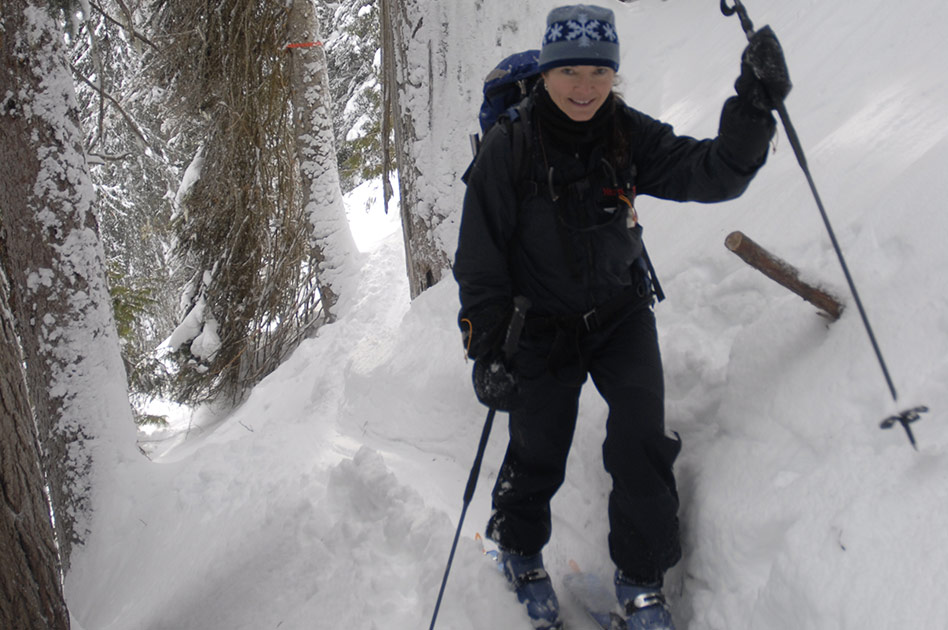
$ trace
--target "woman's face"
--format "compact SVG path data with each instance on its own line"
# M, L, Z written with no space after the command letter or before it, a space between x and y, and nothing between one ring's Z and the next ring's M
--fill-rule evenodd
M592 65L557 67L547 71L543 75L546 88L555 104L574 121L581 122L590 120L605 101L612 89L615 73L610 67Z

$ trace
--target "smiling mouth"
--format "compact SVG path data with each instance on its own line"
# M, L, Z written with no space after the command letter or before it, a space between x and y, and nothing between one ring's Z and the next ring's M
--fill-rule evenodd
M594 99L592 99L584 101L580 101L573 99L571 99L572 102L577 105L581 106L585 106L590 104L594 102Z

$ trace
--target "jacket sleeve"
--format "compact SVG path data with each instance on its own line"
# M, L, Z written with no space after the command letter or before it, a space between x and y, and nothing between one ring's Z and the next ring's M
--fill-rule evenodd
M692 137L676 135L671 126L653 119L634 110L626 110L632 119L633 137L633 158L638 170L638 193L678 201L717 202L734 198L742 194L766 159L769 143L774 133L776 124L772 115L749 107L738 97L730 97L723 106L717 138L698 140Z
M518 208L518 195L513 179L513 162L510 134L505 125L495 125L485 137L477 157L468 175L453 274L459 286L461 318L491 305L505 305L511 303L513 290L508 264L508 247L516 228Z

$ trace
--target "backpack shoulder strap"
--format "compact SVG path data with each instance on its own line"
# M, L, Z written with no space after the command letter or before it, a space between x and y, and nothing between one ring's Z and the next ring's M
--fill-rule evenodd
M510 129L515 180L518 184L518 196L520 202L538 192L538 184L532 176L531 169L534 143L533 128L530 117L532 98L526 98L517 105L509 110Z
M517 193L520 203L528 197L537 193L539 188L531 173L531 165L533 144L533 132L529 112L529 97L516 105L507 109L495 124L503 125L511 143L513 172L512 176L518 187ZM474 152L474 158L462 176L462 181L466 184L478 155L480 148L480 137L475 140L472 136L472 148Z

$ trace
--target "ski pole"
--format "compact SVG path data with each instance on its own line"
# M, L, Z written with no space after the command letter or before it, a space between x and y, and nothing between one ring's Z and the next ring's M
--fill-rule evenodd
M898 402L898 395L864 308L842 252L808 166L802 145L791 121L783 100L771 98L798 162L803 172L820 213L831 242L835 251L852 295L894 402ZM927 407L919 406L902 412L885 419L881 424L881 428L889 428L897 422L902 425L912 446L917 449L916 443L909 424L919 419L919 412L929 411ZM755 33L753 24L741 0L732 0L733 5L729 6L727 0L720 0L721 11L726 16L737 14L742 28L748 40L752 39Z
M466 513L473 498L478 477L496 412L496 408L491 407L487 414L477 450L464 493L461 513L449 555L433 614L429 630L434 630L437 617L443 597L457 547ZM529 299L523 296L514 297L514 310L506 334L502 349L503 355L508 364L515 354L525 320L526 312L531 306Z

